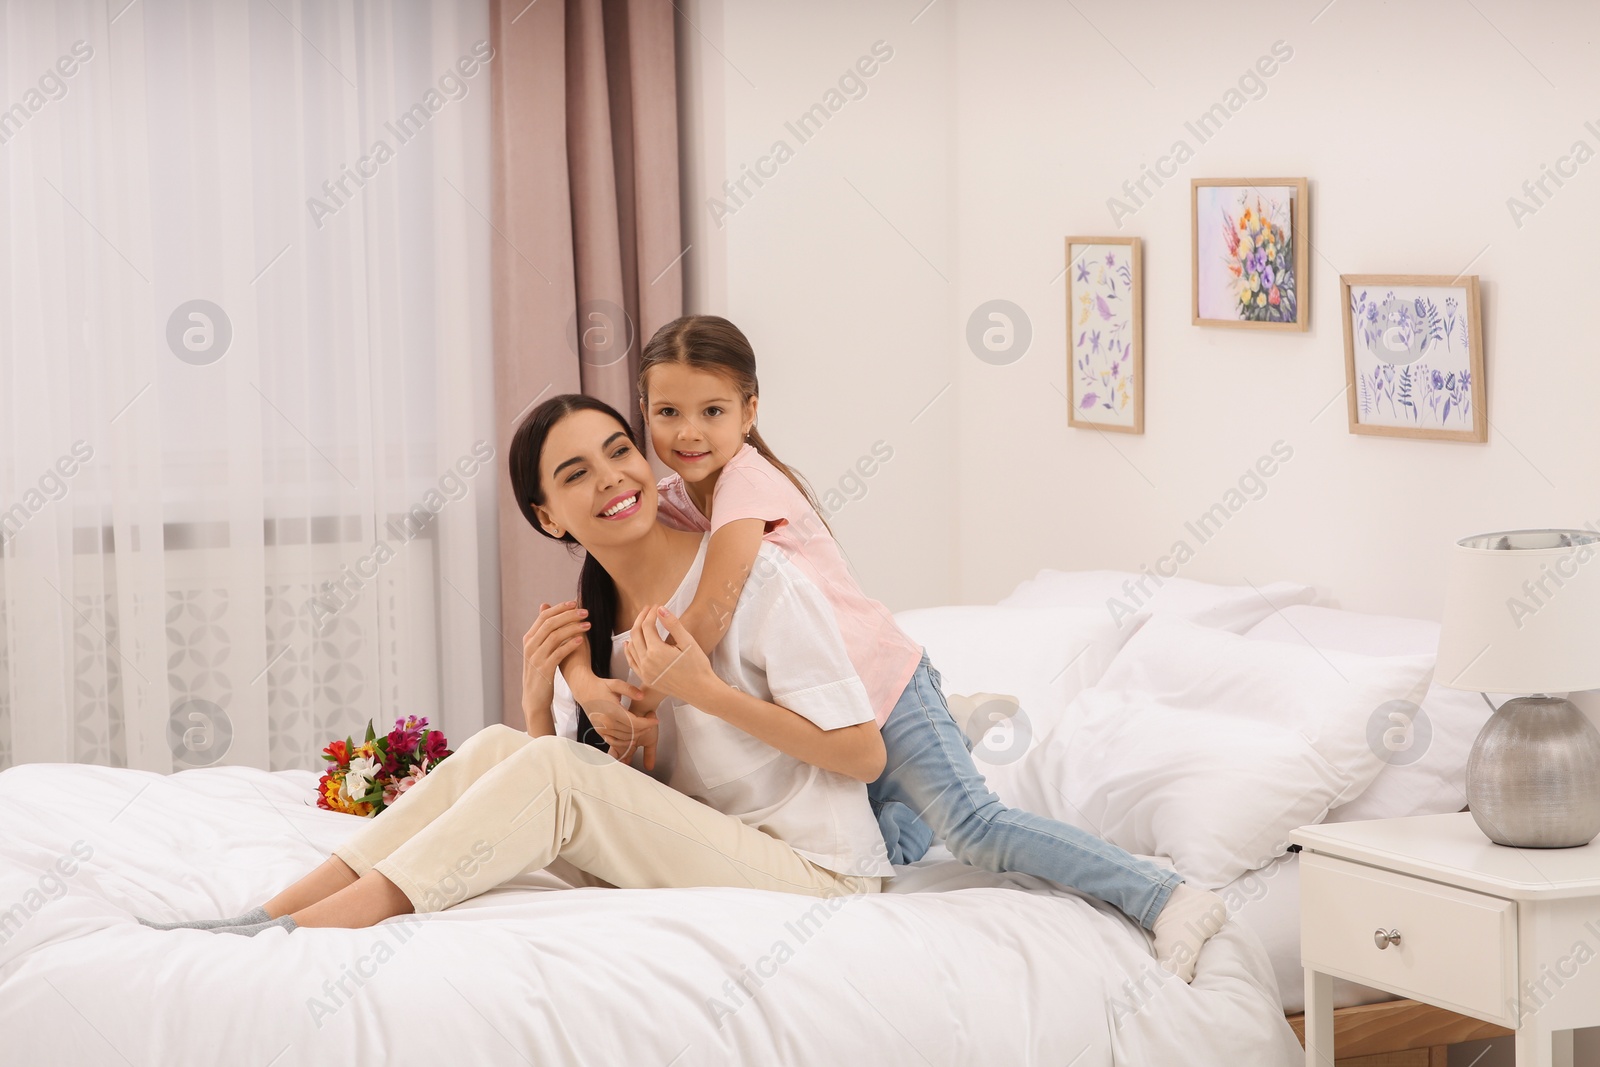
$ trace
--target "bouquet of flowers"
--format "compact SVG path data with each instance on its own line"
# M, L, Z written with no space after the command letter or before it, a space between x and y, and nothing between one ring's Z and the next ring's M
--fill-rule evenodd
M441 731L427 729L428 718L407 717L396 721L395 726L387 735L377 736L370 719L364 743L357 748L350 738L332 741L323 751L323 758L332 764L319 782L318 804L320 808L362 816L374 816L390 805L441 761L452 754Z
M1236 280L1236 290L1240 304L1239 315L1244 321L1265 322L1296 322L1298 292L1294 272L1294 236L1285 233L1283 227L1268 216L1259 196L1254 207L1246 207L1236 223L1224 218L1223 231L1230 258L1227 267Z

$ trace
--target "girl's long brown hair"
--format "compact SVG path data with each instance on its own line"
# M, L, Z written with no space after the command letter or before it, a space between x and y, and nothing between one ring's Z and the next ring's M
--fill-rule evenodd
M760 394L753 349L745 335L730 320L714 315L685 315L667 324L656 331L641 353L637 383L638 394L648 404L647 378L651 368L666 363L678 363L721 375L735 386L744 404ZM776 456L753 425L746 438L758 453L789 479L801 493L832 536L825 515L808 483L795 471Z

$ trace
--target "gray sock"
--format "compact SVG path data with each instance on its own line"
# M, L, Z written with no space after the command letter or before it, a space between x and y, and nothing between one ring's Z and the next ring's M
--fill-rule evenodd
M257 907L242 915L228 918L167 923L157 923L138 917L139 922L148 927L159 930L169 930L181 928L214 930L222 927L254 924L267 921L269 917L264 907Z
M292 932L298 926L288 914L275 919L257 923L228 926L213 928L212 933L229 933L252 937L270 928L279 927Z

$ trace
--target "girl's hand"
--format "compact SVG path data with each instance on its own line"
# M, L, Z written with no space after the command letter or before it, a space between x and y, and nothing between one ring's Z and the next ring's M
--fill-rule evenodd
M554 692L554 678L557 667L563 658L581 645L590 625L586 620L587 612L577 607L576 601L568 601L554 606L541 602L539 617L523 638L524 661L522 695L523 710L531 726L536 716L549 716Z
M663 607L652 605L645 608L636 619L624 648L631 667L644 686L698 707L705 692L722 684L712 669L709 660L680 619ZM666 625L670 635L666 640L660 637L655 625L657 617Z
M633 700L630 705L630 711L636 715L643 715L655 712L666 695L657 690L646 687L641 691L643 695L638 699Z
M607 742L609 754L622 762L630 762L634 751L643 752L643 766L646 771L654 771L658 741L659 720L653 712L646 715L633 715L625 711L623 719L610 721L603 729L592 716L591 721Z
M646 771L654 771L658 741L659 720L656 712L663 695L655 690L640 690L629 685L631 701L627 708L612 700L599 705L605 712L615 712L616 718L603 721L590 713L591 722L610 746L609 753L620 761L629 761L635 748L643 752L643 766Z
M612 756L626 763L636 749L644 752L644 769L654 770L658 735L658 721L651 707L648 714L643 710L635 710L644 695L643 691L627 682L614 679L598 679L598 686L604 697L598 700L583 700L581 704L593 727L607 743ZM623 697L629 698L632 706L624 707L620 702Z

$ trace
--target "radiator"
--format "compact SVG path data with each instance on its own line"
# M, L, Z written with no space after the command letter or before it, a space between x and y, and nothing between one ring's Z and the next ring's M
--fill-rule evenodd
M328 594L329 586L350 588L348 564L367 553L376 539L361 516L330 516L265 523L264 552L261 599L237 595L216 577L229 571L226 523L169 524L164 531L164 621L169 731L175 769L224 763L283 769L322 769L321 749L333 738L363 738L369 719L381 734L403 715L425 715L437 723L440 703L439 573L434 523L406 526L407 516L393 515L378 534L395 552L357 591ZM75 530L73 614L61 613L72 626L72 756L76 762L128 766L122 683L129 666L114 648L142 665L144 649L122 647L122 634L147 632L118 603L110 529ZM240 698L254 687L265 687L266 752L244 751L241 744L190 746L184 731L212 716L219 737L246 707L260 708L259 698ZM11 681L8 642L0 639L0 770L13 763ZM264 624L265 662L247 662L234 646L244 627ZM329 609L317 634L308 603L320 593ZM0 597L0 636L6 632L4 597Z

